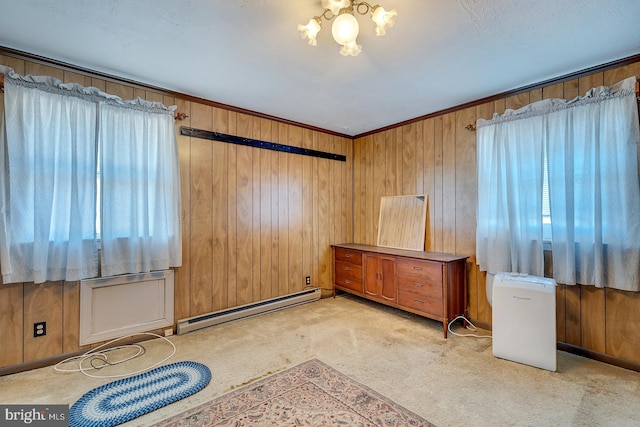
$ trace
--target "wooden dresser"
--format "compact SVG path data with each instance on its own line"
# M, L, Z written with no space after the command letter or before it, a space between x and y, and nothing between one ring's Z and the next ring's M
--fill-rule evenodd
M443 323L444 337L447 338L447 328L449 321L460 315L466 315L466 261L468 257L442 253L406 250L357 244L332 245L334 261L334 296L337 289L407 311L439 321Z

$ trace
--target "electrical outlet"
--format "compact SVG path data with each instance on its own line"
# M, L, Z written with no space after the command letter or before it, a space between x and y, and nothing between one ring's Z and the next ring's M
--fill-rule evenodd
M38 323L34 323L34 338L47 335L46 334L46 322L36 322Z
M171 328L167 329L165 329L164 334L165 337L168 337L173 335L173 329Z
M306 285L310 285L311 284L311 280L310 276L306 276Z

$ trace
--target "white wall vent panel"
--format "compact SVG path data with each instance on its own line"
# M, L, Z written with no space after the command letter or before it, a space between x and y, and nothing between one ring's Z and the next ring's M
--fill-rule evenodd
M109 277L80 281L80 345L84 345L174 325L174 274L173 270L155 272Z

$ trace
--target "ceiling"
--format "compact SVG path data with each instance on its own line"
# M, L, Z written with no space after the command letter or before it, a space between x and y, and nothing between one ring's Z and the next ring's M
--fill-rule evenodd
M348 135L357 135L410 119L640 53L640 0L377 0L382 7L398 10L397 23L384 37L376 37L372 21L359 15L361 54L356 57L342 57L326 22L314 48L299 36L296 26L321 13L320 0L0 0L0 46L7 47L150 85Z

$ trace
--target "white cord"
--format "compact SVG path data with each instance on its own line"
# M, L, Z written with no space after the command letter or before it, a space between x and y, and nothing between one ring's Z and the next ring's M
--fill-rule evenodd
M454 335L462 337L490 338L491 340L492 336L490 335L465 334L459 334L453 331L452 331L451 327L452 323L461 318L469 324L465 327L472 331L476 331L477 329L474 324L464 316L460 315L450 321L447 327L448 328L448 332Z
M164 337L150 332L129 335L117 338L88 351L81 355L68 358L58 363L54 366L54 370L58 372L81 372L86 376L93 378L116 378L134 375L147 371L163 363L171 358L176 352L176 347L171 341ZM148 367L132 372L116 375L100 376L102 375L91 375L88 371L101 369L106 366L117 365L138 357L145 353L145 348L138 344L132 344L113 347L101 351L102 348L111 344L129 337L141 336L148 335L163 339L172 346L172 351L170 355L158 362ZM129 348L137 348L138 352L134 355L115 362L108 362L108 353L121 349L126 349ZM78 361L78 368L74 369L64 369L59 366L63 365L74 361ZM94 366L92 361L97 358L104 363L99 366ZM88 360L91 367L84 367L83 363Z

